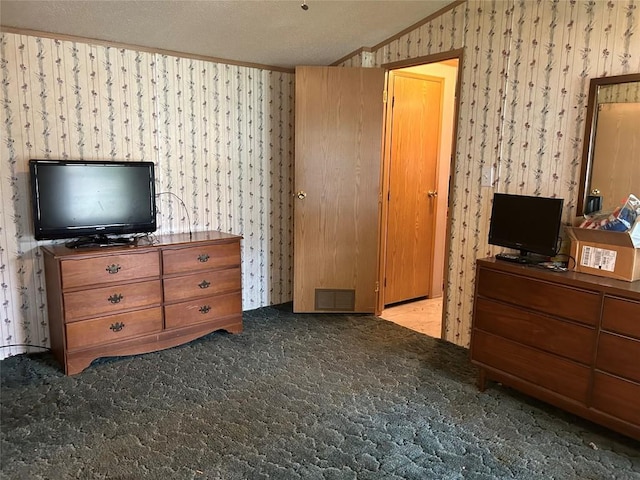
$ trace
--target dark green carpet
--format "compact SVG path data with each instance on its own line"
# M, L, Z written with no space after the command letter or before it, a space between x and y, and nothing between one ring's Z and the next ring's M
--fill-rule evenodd
M292 315L285 307L260 309L244 313L245 331L237 336L218 332L181 347L145 355L97 361L82 374L65 378L49 354L16 356L1 361L1 454L3 479L425 479L640 479L640 444L494 384L484 393L478 393L466 350L370 316L348 315Z

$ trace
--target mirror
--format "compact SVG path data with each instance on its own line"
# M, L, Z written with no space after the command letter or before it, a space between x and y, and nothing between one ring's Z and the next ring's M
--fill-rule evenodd
M578 216L598 210L610 211L622 203L631 192L640 198L640 73L591 79L590 83L579 193L577 209Z

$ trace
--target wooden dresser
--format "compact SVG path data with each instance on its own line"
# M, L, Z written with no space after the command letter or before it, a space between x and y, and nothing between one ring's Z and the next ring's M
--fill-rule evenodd
M479 367L479 389L484 390L487 379L497 381L624 434L640 440L640 282L626 282L573 272L562 273L490 259L477 260L474 309L470 353L472 362Z
M191 237L186 234L159 236L154 244L119 247L69 249L63 246L42 246L44 256L51 345L53 353L68 375L79 373L98 357L139 354L176 346L217 330L237 333L242 331L242 313L240 237L219 232L196 232Z

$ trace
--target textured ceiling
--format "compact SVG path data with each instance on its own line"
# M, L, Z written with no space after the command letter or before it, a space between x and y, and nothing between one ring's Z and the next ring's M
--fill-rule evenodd
M289 68L299 65L328 65L362 47L372 47L448 5L452 0L425 0L421 1L395 0L306 0L307 10L302 9L303 0L224 0L0 0L0 24L6 27L75 36L244 62Z

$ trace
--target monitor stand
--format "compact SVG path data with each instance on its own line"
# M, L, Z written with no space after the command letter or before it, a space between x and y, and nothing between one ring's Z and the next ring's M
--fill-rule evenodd
M122 246L133 245L135 242L135 237L110 237L106 235L94 235L92 236L82 237L66 242L65 245L68 248L90 248L101 247Z
M524 256L516 254L504 253L499 253L495 255L496 260L506 261L514 263L526 264L529 263L527 258Z
M548 261L548 257L541 256L524 251L520 251L520 254L503 253L499 253L495 255L496 260L506 261L514 263L524 264L529 265L536 265L543 262Z

